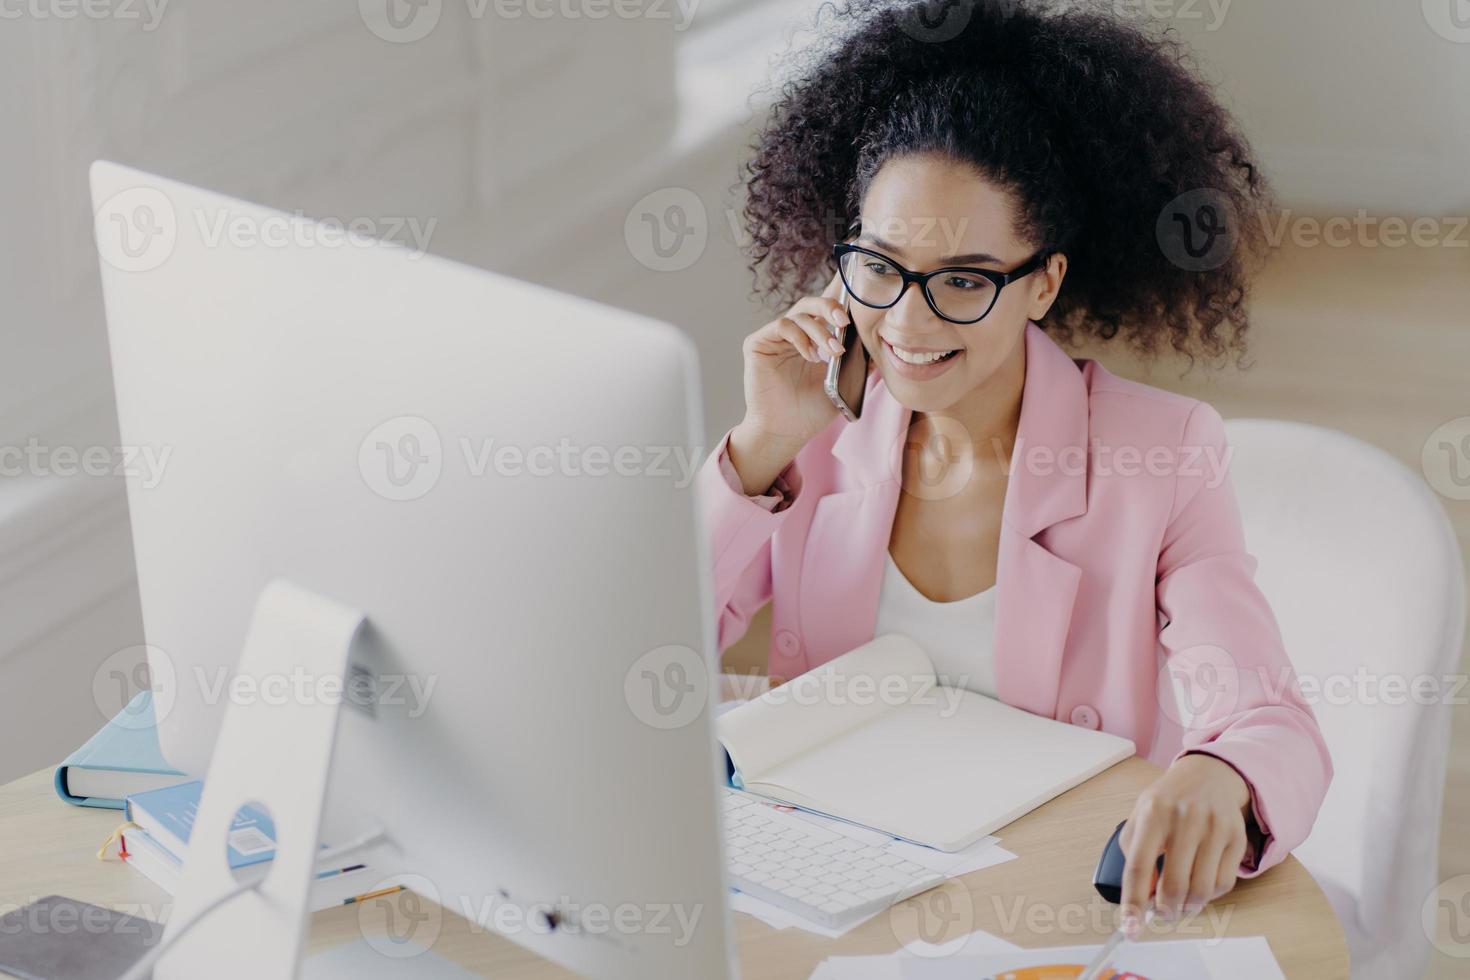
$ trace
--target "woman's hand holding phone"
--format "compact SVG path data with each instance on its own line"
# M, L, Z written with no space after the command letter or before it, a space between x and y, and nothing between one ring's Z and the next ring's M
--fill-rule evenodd
M810 439L829 425L838 412L823 389L827 360L841 355L844 348L833 332L834 327L845 327L850 322L839 298L843 284L836 274L821 295L801 298L784 314L749 335L743 343L746 415L729 437L729 457L747 494L764 494Z

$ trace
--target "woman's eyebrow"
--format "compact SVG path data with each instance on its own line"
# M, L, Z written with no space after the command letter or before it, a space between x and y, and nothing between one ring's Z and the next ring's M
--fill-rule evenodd
M1000 259L988 253L969 253L961 255L942 257L940 261L941 266L948 265L962 265L974 263L998 265L1003 264ZM887 242L874 234L860 236L881 250L902 254L902 248Z

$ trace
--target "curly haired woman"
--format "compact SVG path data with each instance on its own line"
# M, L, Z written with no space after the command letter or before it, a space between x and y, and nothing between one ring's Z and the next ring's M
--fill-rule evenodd
M1294 676L1272 612L1256 584L1227 470L1229 452L1220 415L1205 403L1115 377L1094 361L1071 358L1059 345L1081 336L1215 360L1244 351L1247 288L1262 242L1239 218L1260 212L1270 195L1249 147L1176 42L1075 5L1061 10L998 0L951 4L943 21L925 20L929 5L853 1L837 7L831 43L813 46L780 92L745 173L752 268L788 310L744 340L745 414L704 465L699 486L711 538L721 649L740 638L755 610L772 602L771 675L791 678L887 632L914 637L948 681L1055 720L1123 735L1166 770L1137 800L1125 831L1124 931L1135 932L1148 905L1166 919L1192 913L1280 860L1308 835L1333 773L1327 749ZM871 360L859 419L844 419L822 389L827 361L859 343ZM1194 679L1187 713L1173 703L1173 676ZM1167 857L1154 894L1151 872L1160 854Z

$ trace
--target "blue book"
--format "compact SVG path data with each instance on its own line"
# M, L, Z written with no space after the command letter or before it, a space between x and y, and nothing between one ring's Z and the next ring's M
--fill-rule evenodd
M202 795L202 781L195 780L173 786L130 795L126 799L126 818L140 828L155 843L181 862L186 853ZM273 860L275 845L275 828L269 815L247 804L236 815L226 838L230 869L237 870Z
M130 865L171 894L177 891L202 793L202 783L196 780L127 797L126 818L138 826L123 831L123 844L118 851ZM229 865L241 881L263 880L275 851L275 828L268 814L248 804L237 813L226 838ZM355 900L374 887L375 876L381 886L383 879L359 863L317 872L311 889L310 906L314 911Z
M171 767L164 758L157 737L151 690L141 692L110 721L82 746L65 759L55 772L54 786L61 799L74 805L124 810L125 796L178 784L187 779L186 775Z

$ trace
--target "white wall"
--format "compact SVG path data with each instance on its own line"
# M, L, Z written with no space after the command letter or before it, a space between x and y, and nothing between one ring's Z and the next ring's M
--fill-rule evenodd
M1219 82L1275 181L1284 204L1301 210L1353 214L1361 208L1379 216L1464 215L1470 205L1470 36L1470 12L1461 0L1112 0L1132 17L1150 18L1176 30L1194 48L1208 76ZM1456 28L1450 16L1457 11L1464 28Z

